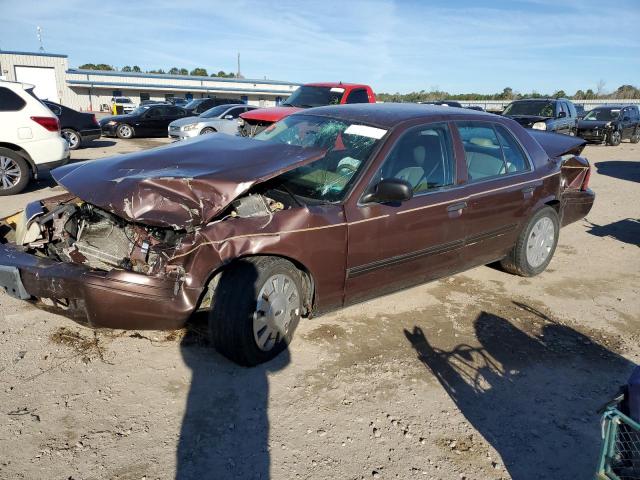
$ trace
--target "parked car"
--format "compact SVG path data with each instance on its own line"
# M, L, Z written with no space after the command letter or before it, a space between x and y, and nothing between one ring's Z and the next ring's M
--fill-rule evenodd
M419 104L432 105L448 106L449 107L463 108L462 104L460 102L454 101L427 101L423 102L418 102Z
M60 124L62 136L67 140L70 150L77 150L83 143L100 138L101 134L101 128L94 114L79 112L70 108L47 100L41 101L57 116Z
M274 123L286 117L303 109L328 105L362 103L376 103L376 97L370 86L359 84L348 84L340 82L336 83L312 83L301 86L288 97L280 106L268 108L257 109L241 115L239 135L252 137Z
M38 176L52 168L65 164L69 158L69 144L60 134L60 126L58 118L35 96L33 85L0 80L0 196L16 194L24 190L32 178L37 180Z
M154 100L148 99L150 100L145 100L140 102L140 106L154 105L157 104L171 104L173 103L166 101Z
M118 97L112 97L111 102L111 106L115 105L118 110L122 110L124 114L130 113L138 107L133 103L131 99L127 97L120 96Z
M517 100L509 104L502 113L502 115L513 119L525 127L570 135L576 135L578 117L575 107L571 101L563 98L534 98L530 99Z
M103 135L125 139L136 137L162 137L166 136L168 125L173 121L186 116L186 111L182 108L171 105L159 104L153 104L139 107L129 114L106 117L99 121Z
M186 111L188 116L196 116L206 111L215 106L221 104L214 98L201 98L199 99L194 99L190 101L183 107ZM234 103L232 102L223 102L226 103Z
M185 108L187 104L191 101L184 98L176 97L172 97L168 99L167 98L167 103L171 103L171 104Z
M580 154L586 142L578 138L526 130L510 119L476 111L405 104L331 106L313 109L287 117L252 139L226 135L211 135L155 149L61 167L53 172L55 180L70 193L27 205L25 212L5 219L7 233L0 247L1 285L11 295L24 299L47 297L65 305L61 313L87 318L90 325L126 329L179 329L196 309L209 310L211 340L218 350L241 365L254 365L271 359L287 346L301 317L306 317L498 260L507 271L524 276L538 275L548 266L556 248L560 228L585 216L593 206L594 194L588 187L590 165Z
M638 143L640 140L640 112L637 105L608 105L595 108L587 113L578 123L578 136L590 142L595 142L600 143L605 142L611 146L618 146L622 140L629 139L631 143Z
M197 116L187 117L176 120L170 123L168 129L168 136L178 140L182 140L204 134L214 133L218 132L233 135L237 134L239 115L250 110L257 108L243 104L227 104L214 107Z

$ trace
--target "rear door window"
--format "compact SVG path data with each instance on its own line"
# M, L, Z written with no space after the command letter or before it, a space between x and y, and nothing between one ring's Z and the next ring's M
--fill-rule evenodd
M472 182L523 171L529 170L529 163L523 150L513 136L503 126L488 123L472 122L456 122L463 142L468 172L468 181Z
M346 103L350 104L359 103L369 103L367 92L365 89L354 89L349 95Z
M0 111L18 111L22 109L27 104L21 97L11 90L4 87L0 87Z

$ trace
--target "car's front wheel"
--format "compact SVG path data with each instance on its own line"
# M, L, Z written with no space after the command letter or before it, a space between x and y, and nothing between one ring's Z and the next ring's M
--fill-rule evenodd
M66 128L61 131L61 135L65 138L69 145L69 150L77 150L81 145L82 140L80 135L76 130Z
M118 138L125 139L129 139L133 137L134 133L133 129L130 125L126 124L119 124L116 130L116 134Z
M517 275L528 277L537 275L546 269L554 254L557 244L559 233L559 218L554 208L546 206L534 214L520 234L513 248L507 256L500 262L503 269Z
M636 144L640 142L640 128L638 128L631 137L630 140L630 142Z
M0 148L0 196L13 195L21 192L28 185L30 178L30 168L25 159L12 150L4 148Z
M288 261L279 257L250 257L239 260L230 265L223 271L215 288L209 319L209 331L211 342L218 351L231 360L243 366L254 366L272 359L285 349L290 342L301 316L303 305L303 279L300 271Z
M607 145L612 146L618 146L621 142L621 132L618 130L617 130L610 132L607 136Z
M211 134L211 133L215 133L216 131L215 129L210 127L206 127L201 130L200 135Z

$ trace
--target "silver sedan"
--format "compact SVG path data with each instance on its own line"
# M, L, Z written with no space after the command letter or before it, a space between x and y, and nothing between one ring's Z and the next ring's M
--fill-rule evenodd
M198 116L182 118L171 122L168 127L168 136L177 140L182 140L204 134L220 132L232 135L237 135L239 115L256 107L243 104L227 104L214 107L204 112Z

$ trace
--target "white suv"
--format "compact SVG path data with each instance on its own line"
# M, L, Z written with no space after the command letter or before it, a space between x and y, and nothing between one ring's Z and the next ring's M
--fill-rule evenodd
M0 80L0 196L15 194L21 192L27 185L31 178L37 178L38 174L64 164L69 160L69 145L60 134L60 127L57 117L43 104L35 96L32 85Z

